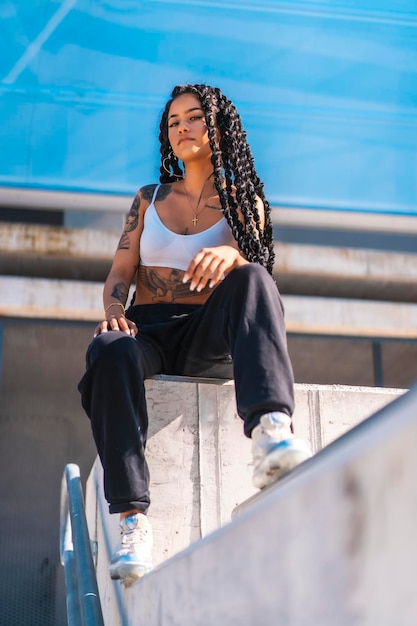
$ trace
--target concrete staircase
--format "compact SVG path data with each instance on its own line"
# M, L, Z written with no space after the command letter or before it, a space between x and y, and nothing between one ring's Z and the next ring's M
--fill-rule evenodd
M0 228L0 343L2 362L0 424L4 449L2 471L11 477L2 492L4 506L1 515L4 544L19 546L19 561L14 560L6 567L13 568L14 578L8 577L3 598L13 613L18 605L14 597L26 598L22 604L36 612L47 595L56 624L64 624L64 593L58 555L58 531L53 511L58 511L60 473L67 462L79 463L85 477L95 456L89 426L81 410L76 385L83 371L85 349L91 337L93 327L102 315L102 289L120 233L77 228L1 223ZM226 532L235 506L252 497L249 441L244 440L234 406L234 392L232 383L157 379L147 382L154 430L149 443L153 502L151 513L156 536L155 561L160 569L172 566L168 564L198 549L211 533ZM304 343L309 336L382 337L402 341L417 339L416 254L384 253L368 250L346 250L316 246L279 244L275 277L284 295L288 333L295 333L301 356L305 351ZM317 451L401 394L404 390L307 385L297 385L296 431ZM88 504L92 535L99 540L97 564L109 624L131 624L130 605L141 600L136 589L131 595L109 582L106 561L119 533L114 515L110 521L99 489L101 469L96 462L88 484ZM16 529L13 511L24 511L30 494L30 510L40 507L28 522L24 545ZM160 623L177 623L182 616L176 607L169 621L169 608ZM22 472L19 455L14 453L17 441L31 471ZM406 372L413 371L415 361L412 350L401 365ZM43 475L43 480L33 484L33 475ZM300 585L290 577L292 589ZM22 624L20 613L13 624ZM329 350L321 357L327 362ZM333 357L343 359L342 351ZM367 361L361 367L371 368Z
M415 280L417 269L417 255L363 250L346 250L320 246L280 244L277 252L276 277L284 297L288 332L348 336L384 337L413 339L417 337L417 288ZM112 232L27 224L2 224L0 226L0 315L32 318L96 320L102 316L102 287L120 236Z
M414 529L417 521L417 499L414 486L416 463L414 450L417 433L417 392L326 386L296 385L297 408L294 418L295 432L308 440L317 454L278 484L257 495L251 484L250 442L242 436L240 419L235 414L233 383L157 378L146 383L152 428L148 447L152 503L149 515L154 528L156 569L128 590L108 577L108 559L118 539L118 515L109 516L103 496L101 466L96 462L87 483L87 517L95 548L98 582L106 622L113 626L126 625L191 626L281 623L292 626L308 624L338 625L367 624L412 626L417 617L412 570L417 551Z

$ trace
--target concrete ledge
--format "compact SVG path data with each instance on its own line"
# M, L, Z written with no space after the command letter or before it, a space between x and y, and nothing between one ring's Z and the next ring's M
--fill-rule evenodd
M133 194L113 194L72 192L26 188L20 187L2 186L0 189L0 206L19 208L24 208L75 211L83 211L114 212L127 213L132 203Z
M385 211L375 212L373 206L370 211L362 210L350 211L351 207L341 207L336 210L299 207L289 207L281 206L272 208L272 218L274 224L283 225L323 228L335 227L339 229L349 229L379 232L417 233L417 216L412 214L408 215L394 215ZM3 186L0 190L0 206L22 208L45 209L71 211L82 211L113 212L127 213L132 203L133 194L88 193L25 188L21 187Z
M286 313L287 332L348 336L403 338L412 339L417 338L417 304L368 301L359 300L302 296L283 296ZM95 282L0 276L0 316L22 317L54 319L68 319L98 322L103 317L102 300L103 284Z
M341 208L335 210L298 207L272 207L272 220L274 225L307 227L327 229L332 228L343 230L352 230L374 232L403 233L404 234L417 233L417 215L393 214L389 212L362 211L358 210L350 211L351 207Z
M10 316L22 318L69 319L96 322L102 319L103 313L102 300L103 284L83 281L74 281L54 279L30 278L7 276L0 276L0 316Z
M17 256L28 255L54 257L52 258L62 257L66 259L74 259L79 257L83 259L100 259L111 260L118 244L119 236L113 233L88 229L74 229L55 226L49 226L15 223L2 223L0 227L0 253Z
M412 339L417 338L417 304L371 301L339 298L327 298L287 295L283 297L286 314L287 332L302 333L349 336L400 338Z
M277 264L280 273L290 273L294 275L333 277L342 281L347 278L365 281L372 280L399 282L404 282L411 287L415 287L415 277L417 273L417 254L405 254L394 252L347 248L325 247L303 244L290 244L280 243Z
M110 268L113 255L117 247L119 236L110 232L87 229L76 229L28 224L17 224L1 223L0 228L0 273L7 275L64 279L74 279L100 281L104 282Z
M119 584L110 583L102 553L105 542L99 531L98 573L100 590L106 622L113 625L146 624L193 626L249 624L269 625L282 622L289 626L373 624L380 626L414 626L417 619L417 600L414 587L415 563L417 559L417 499L415 487L417 460L414 449L417 436L417 393L414 389L317 454L282 481L259 496L253 506L236 519L157 568L131 589L126 590ZM355 402L353 389L348 402L342 405L349 416L365 401L367 391L358 392ZM334 389L328 400L336 400L334 414L341 417L341 407ZM170 499L164 521L166 534L170 532L169 524ZM328 391L317 388L314 393Z
M378 300L417 302L417 286L415 278L417 274L417 254L405 254L382 251L289 244L280 243L276 250L277 258L275 269L275 274L282 293L289 294L359 298Z
M417 287L415 279L417 272L417 254L409 254L307 245L279 243L276 247L276 261L274 273L282 292L288 294L300 294L318 296L328 296L417 302ZM14 224L2 223L0 227L0 273L9 275L104 281L118 243L119 235L111 232L81 228L68 228L27 224Z
M243 436L241 419L236 414L233 381L184 379L160 376L146 382L150 421L150 429L147 452L151 475L151 493L152 503L149 514L155 532L154 561L159 564L231 520L233 508L256 493L251 483L252 476L250 441ZM296 385L296 410L294 416L294 431L309 442L312 448L316 452L374 412L402 395L404 390L301 385ZM97 569L100 589L105 605L112 605L121 590L108 577L108 559L118 540L118 516L108 514L102 491L102 471L100 463L96 461L87 484L87 510L91 536L98 544ZM109 620L113 625L120 622Z

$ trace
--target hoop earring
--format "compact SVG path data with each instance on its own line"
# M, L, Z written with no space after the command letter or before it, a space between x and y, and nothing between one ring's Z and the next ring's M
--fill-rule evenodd
M171 157L172 158L176 159L172 151L168 154L168 156L163 159L162 164L163 169L171 176L173 176L179 178L183 178L183 174L176 174L174 173L172 165L169 164L172 169L172 171L166 167L165 162L167 161L171 161Z

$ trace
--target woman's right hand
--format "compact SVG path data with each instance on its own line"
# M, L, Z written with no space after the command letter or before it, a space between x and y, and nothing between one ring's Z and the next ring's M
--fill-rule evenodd
M124 332L128 335L135 337L138 333L138 329L135 323L127 318L122 314L118 315L113 315L109 316L104 320L97 325L94 332L94 337L96 337L100 334L113 330L118 330Z

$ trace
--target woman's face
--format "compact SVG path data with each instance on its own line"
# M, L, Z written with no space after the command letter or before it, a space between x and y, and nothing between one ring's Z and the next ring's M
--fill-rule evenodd
M168 138L173 151L179 160L186 162L192 160L203 159L207 159L211 154L205 117L200 101L195 95L187 93L177 97L172 103L168 112Z

